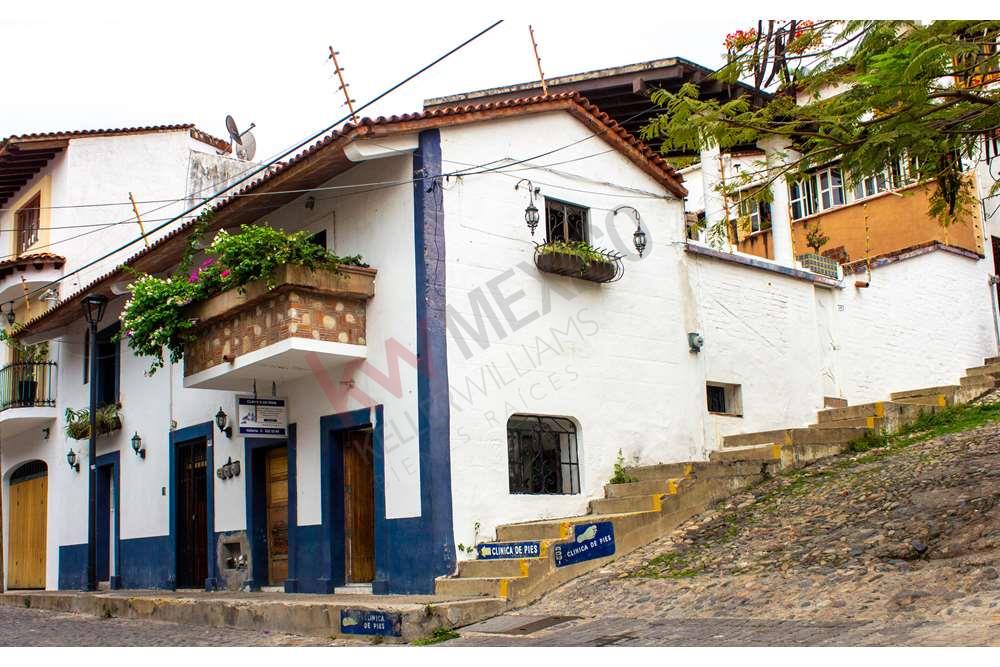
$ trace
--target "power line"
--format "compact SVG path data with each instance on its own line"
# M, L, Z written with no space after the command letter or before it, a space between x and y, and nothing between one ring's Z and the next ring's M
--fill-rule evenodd
M36 289L32 293L42 292L64 280L119 253L135 243L167 226L172 222L194 212L209 202L271 167L279 160L300 149L331 131L351 116L349 115L339 119L325 128L313 134L278 156L195 205L190 207L170 220L155 227L147 233L124 244L70 272ZM488 32L503 22L502 18L461 43L384 91L354 111L357 113L362 111L396 90ZM27 298L30 294L25 294L23 298Z

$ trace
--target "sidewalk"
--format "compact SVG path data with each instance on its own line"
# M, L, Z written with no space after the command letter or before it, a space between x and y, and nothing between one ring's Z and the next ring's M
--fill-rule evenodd
M269 631L328 638L340 637L360 639L381 637L388 641L408 641L430 635L435 629L465 625L502 613L507 605L503 599L482 597L454 597L431 595L395 596L350 594L332 595L305 594L146 590L117 590L92 593L73 591L13 591L0 595L0 604L42 610L86 614L103 618L145 619L211 627Z

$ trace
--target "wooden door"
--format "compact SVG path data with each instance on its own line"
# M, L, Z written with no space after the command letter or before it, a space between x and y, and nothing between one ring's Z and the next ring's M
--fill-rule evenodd
M368 430L349 431L343 439L344 472L345 544L346 578L349 583L365 583L373 581L375 572L374 557L374 484L372 446L372 432Z
M266 477L268 574L269 584L274 585L281 585L288 576L288 459L286 447L279 447L266 452Z
M47 475L44 470L22 478L12 478L10 486L10 532L8 588L13 589L45 589L46 582Z
M177 536L177 577L176 584L178 588L203 588L207 575L207 475L206 444L204 440L178 445L176 471L177 477L176 510Z

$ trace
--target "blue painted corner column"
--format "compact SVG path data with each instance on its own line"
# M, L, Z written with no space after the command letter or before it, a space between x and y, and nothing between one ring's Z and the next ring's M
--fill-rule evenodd
M455 566L450 454L450 414L446 334L446 270L443 192L441 187L442 159L440 130L434 129L420 132L418 149L413 157L418 379L418 415L422 520L427 552L421 556L418 566L423 572L404 584L407 592L433 592L434 577L451 573Z

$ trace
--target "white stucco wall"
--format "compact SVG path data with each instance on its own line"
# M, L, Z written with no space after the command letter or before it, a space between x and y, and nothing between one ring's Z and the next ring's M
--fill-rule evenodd
M975 260L942 251L937 251L874 269L869 288L856 289L850 276L838 302L834 326L840 364L838 382L851 404L887 399L890 392L958 383L966 368L981 365L984 357L993 355L997 344L993 326L993 310L987 276L990 271L986 260Z
M558 167L560 173L520 166L513 174L474 175L445 184L444 202L446 231L448 326L448 364L451 398L452 476L456 541L467 545L475 541L474 524L480 523L480 538L492 535L496 524L519 520L569 515L585 511L588 499L601 496L619 448L628 460L678 460L700 450L700 437L687 417L698 405L696 367L687 351L683 313L685 296L678 271L683 225L682 203L673 196L637 198L635 190L663 194L665 189L614 150ZM604 285L539 272L533 264L533 241L544 241L544 221L532 239L523 218L528 192L513 187L520 177L533 179L544 195L590 208L591 245L617 248L626 253L622 280ZM506 421L514 413L569 417L578 424L580 494L538 496L509 493ZM560 112L441 131L445 170L507 157L524 158L549 147L565 145L592 133L566 113ZM639 210L651 244L641 261L630 244L634 223L624 213L611 220L609 209L628 204ZM559 152L560 162L608 150L597 138ZM489 332L485 348L456 318ZM600 184L601 180L634 189L629 191ZM609 239L612 231L622 239L617 246Z

